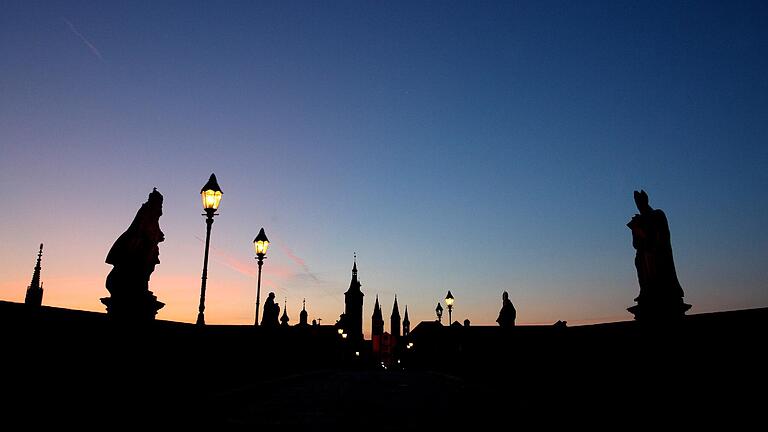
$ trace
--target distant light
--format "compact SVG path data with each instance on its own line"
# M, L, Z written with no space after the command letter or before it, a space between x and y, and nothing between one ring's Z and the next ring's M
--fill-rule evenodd
M397 363L400 364L401 362L400 358L399 360L398 358Z
M413 342L409 342L407 345L408 350L409 349L413 348L414 344Z
M346 339L348 335L346 333L342 333L342 338Z
M445 300L447 306L452 307L454 303L454 298L449 290Z
M358 350L357 352L356 350L355 355L359 357L360 356L360 352Z
M338 328L337 331L339 335L342 335L344 332L345 331L341 328Z

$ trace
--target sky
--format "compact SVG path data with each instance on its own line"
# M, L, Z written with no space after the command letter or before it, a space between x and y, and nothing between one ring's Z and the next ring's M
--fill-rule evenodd
M518 312L518 324L550 324L563 319L571 325L632 319L626 310L639 292L628 221L636 212L632 190L646 189L652 206L667 212L678 275L693 313L768 306L768 203L764 195L768 182L768 9L766 2L332 1L220 2L188 1L43 2L5 1L0 18L0 199L6 208L0 224L0 300L22 301L31 278L39 243L45 243L42 272L47 305L103 312L108 250L155 186L164 196L160 258L149 287L165 305L158 319L196 321L205 233L199 190L214 172L225 195L212 228L205 320L213 325L253 323L257 270L251 241L263 226L272 243L263 267L262 300L273 290L295 324L305 297L310 318L329 325L339 318L355 252L364 298L364 328L367 335L377 294L388 319L395 293L413 323L434 319L434 308L450 289L456 299L453 320L470 319L473 325L494 325L506 290Z

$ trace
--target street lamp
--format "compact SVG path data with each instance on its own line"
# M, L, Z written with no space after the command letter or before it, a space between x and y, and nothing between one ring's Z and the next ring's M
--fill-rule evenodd
M447 295L445 299L446 304L448 308L449 314L449 325L453 324L452 323L452 319L451 314L454 302L454 298L449 290Z
M262 227L253 242L258 266L257 292L256 303L255 326L258 326L259 318L260 294L260 286L262 266L269 245L269 241Z
M199 313L197 319L197 325L205 325L204 313L205 307L205 299L209 250L211 227L222 197L222 192L217 182L215 174L211 174L210 178L201 190L201 194L203 206L205 212L207 229L206 230L206 237L204 258L199 309Z
M441 324L442 312L443 314L443 309L439 301L435 310L438 320Z

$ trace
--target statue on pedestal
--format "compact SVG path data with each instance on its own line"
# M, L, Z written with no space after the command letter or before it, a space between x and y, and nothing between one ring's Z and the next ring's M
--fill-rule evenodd
M502 328L510 328L515 326L516 314L516 310L513 305L509 298L508 292L507 294L506 290L503 294L503 304L498 317L496 321Z
M164 241L164 235L159 226L159 218L162 214L162 196L155 187L150 194L146 203L142 204L129 228L115 241L106 258L106 263L114 265L106 280L106 287L112 296L100 299L107 307L107 312L110 317L117 320L134 322L154 320L158 310L164 306L149 289L148 284L151 274L159 262L159 252L158 243Z
M636 250L635 265L637 272L640 289L640 294L634 299L638 304L627 309L634 314L636 320L645 321L664 321L681 318L691 306L683 302L684 293L677 277L673 259L669 229L667 219L663 211L651 208L646 191L634 192L634 198L638 209L640 213L635 215L627 225L632 230L633 246Z
M280 309L278 304L275 301L275 296L274 292L270 292L265 302L264 307L261 326L268 328L275 328L279 326L279 313Z

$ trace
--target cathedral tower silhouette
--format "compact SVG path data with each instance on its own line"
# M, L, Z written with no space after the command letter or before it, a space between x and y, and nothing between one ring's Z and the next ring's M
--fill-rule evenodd
M35 268L34 268L32 280L26 292L25 300L25 304L32 306L38 307L42 305L43 289L41 281L40 283L41 264L41 260L43 248L43 244L41 242Z
M356 255L355 255L352 273L352 277L349 288L345 295L344 329L351 339L357 341L362 341L363 337L362 329L363 311L363 299L364 295L361 290L361 284L358 280L358 272L356 264Z
M391 326L390 331L393 337L398 338L401 334L401 319L398 305L397 300L397 296L395 295L394 303L392 312L390 320Z

